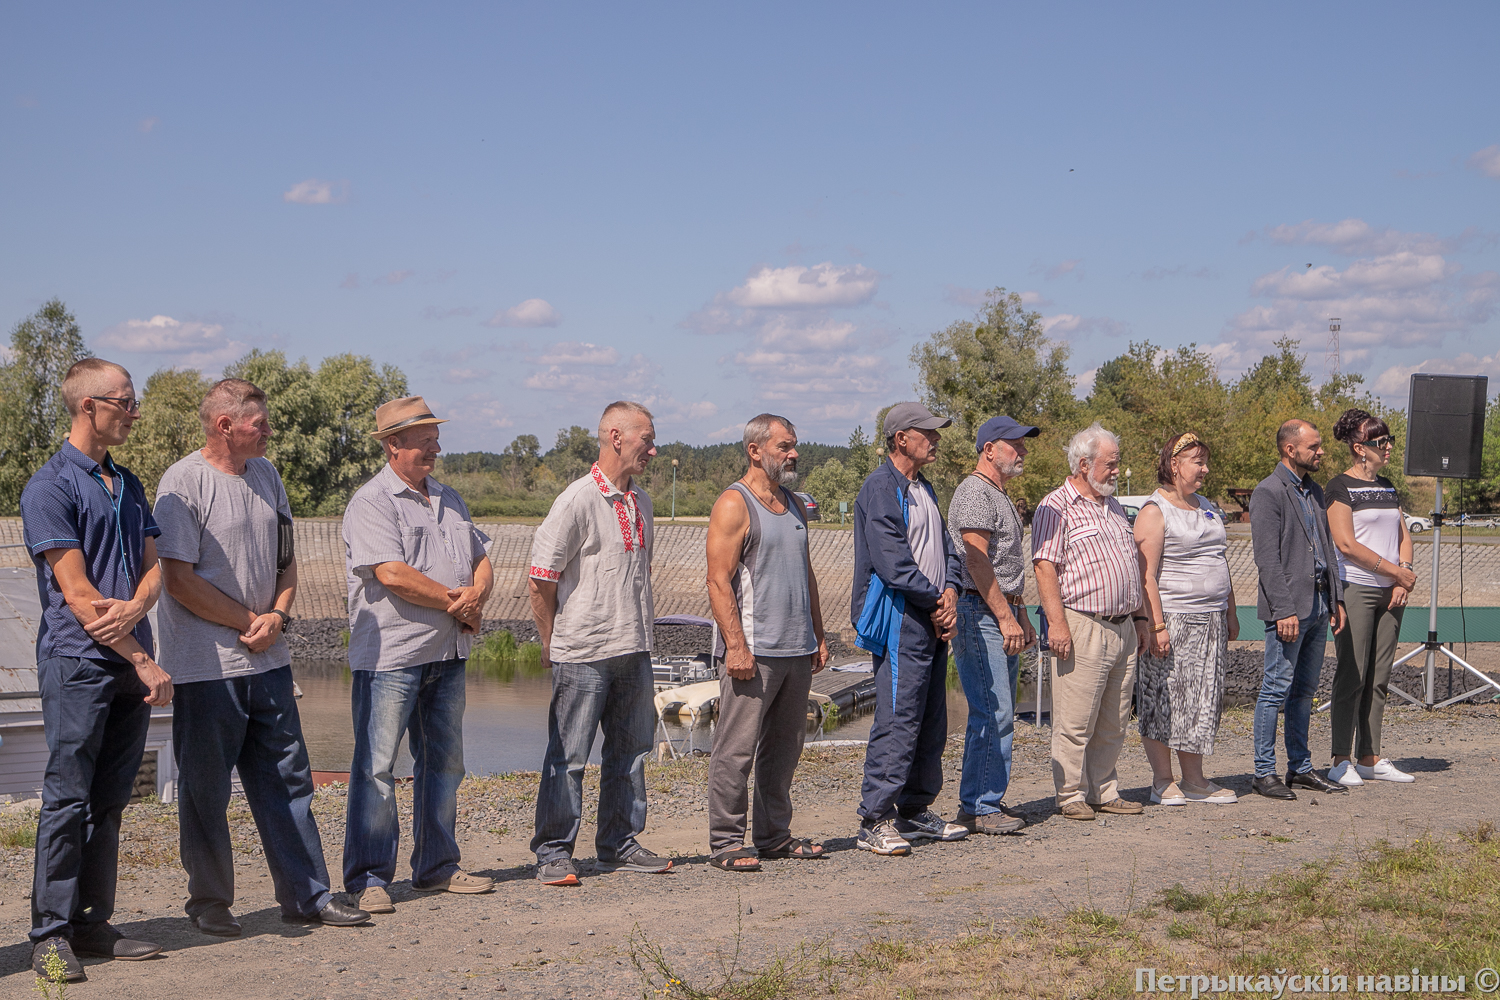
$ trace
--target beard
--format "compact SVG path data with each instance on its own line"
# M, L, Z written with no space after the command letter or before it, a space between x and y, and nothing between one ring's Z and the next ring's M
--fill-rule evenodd
M1095 489L1101 496L1110 496L1114 494L1117 488L1118 479L1108 480L1102 483L1095 481L1090 473L1086 477L1091 487Z
M999 471L1000 475L1007 479L1013 478L1021 475L1024 471L1024 458L1018 457L1012 462L1000 463L996 463L997 470Z
M762 458L761 467L773 484L779 486L788 487L794 484L799 476L796 470L796 459L787 459L780 462L775 461L771 456L767 455Z

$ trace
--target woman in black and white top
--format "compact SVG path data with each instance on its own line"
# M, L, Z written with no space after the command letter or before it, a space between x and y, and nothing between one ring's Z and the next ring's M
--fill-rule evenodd
M1328 779L1352 788L1370 780L1409 782L1416 780L1380 755L1382 719L1402 615L1416 578L1412 565L1412 543L1393 483L1378 473L1389 463L1393 438L1385 421L1360 409L1349 409L1338 419L1333 436L1349 445L1355 462L1348 471L1331 479L1324 489L1329 526L1338 554L1348 626L1335 636L1337 664L1332 693L1332 747L1334 764Z

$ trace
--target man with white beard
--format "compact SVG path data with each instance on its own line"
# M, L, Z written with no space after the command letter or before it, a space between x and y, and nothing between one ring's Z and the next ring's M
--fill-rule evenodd
M1113 498L1119 473L1120 448L1117 437L1097 422L1072 437L1067 450L1072 476L1040 502L1032 523L1032 558L1055 667L1052 704L1052 764L1057 805L1063 817L1093 821L1097 812L1126 815L1141 814L1143 805L1119 797L1117 763L1129 718L1137 659L1149 643L1148 620L1142 613L1143 583L1132 530L1122 506Z
M802 749L811 676L825 667L828 656L815 576L810 561L805 509L788 487L796 481L796 431L786 418L767 413L750 419L742 436L750 465L745 475L722 494L711 511L707 541L707 574L711 605L725 647L716 732L708 779L711 864L725 871L758 871L762 858L813 859L824 856L823 845L792 837L790 786ZM752 850L744 846L751 765L756 774Z

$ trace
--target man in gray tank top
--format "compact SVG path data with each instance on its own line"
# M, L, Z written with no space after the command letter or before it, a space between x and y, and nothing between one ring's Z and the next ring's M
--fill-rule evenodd
M725 646L715 743L709 771L709 809L711 864L728 871L757 871L763 858L816 859L824 854L823 846L791 836L790 784L804 743L810 677L825 666L828 656L815 576L810 561L805 509L787 487L796 480L796 431L786 418L764 413L747 422L743 437L750 465L747 473L720 496L711 511L707 542L708 584L712 610ZM751 763L757 776L751 850L744 846Z

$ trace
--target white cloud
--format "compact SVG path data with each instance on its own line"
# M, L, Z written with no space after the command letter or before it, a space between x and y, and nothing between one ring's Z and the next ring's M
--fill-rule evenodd
M534 298L525 300L512 308L498 311L484 324L493 327L517 327L524 328L557 327L561 321L561 316L551 304L542 299Z
M1188 277L1198 279L1209 279L1218 277L1218 273L1207 267L1202 267L1191 269L1185 265L1181 265L1171 268L1167 268L1160 266L1155 266L1141 273L1141 277L1146 280L1159 280L1171 277Z
M472 435L476 432L501 430L514 426L514 421L509 415L505 404L487 392L475 392L464 395L457 403L450 404L437 414L449 418L450 423L443 425L442 433L457 438L461 436L466 440L473 441ZM503 447L484 442L476 446L496 451Z
M529 360L541 365L564 366L582 365L595 366L608 366L616 364L620 358L618 350L612 347L583 342L557 342L546 347L543 353Z
M588 395L621 398L651 388L661 369L642 354L636 354L622 365L613 365L598 371L601 366L570 362L566 365L555 363L528 376L523 383L527 388L562 393L573 396ZM591 368L596 370L576 370Z
M1022 305L1031 308L1045 307L1053 305L1053 301L1049 299L1042 293L1035 291L1022 291L1020 295Z
M1085 396L1091 393L1098 371L1098 367L1089 370L1073 376L1075 394Z
M1469 353L1463 353L1452 359L1440 358L1430 358L1415 364L1392 365L1375 378L1372 389L1378 394L1385 396L1404 395L1408 392L1410 375L1418 372L1440 374L1488 375L1492 385L1500 380L1500 352L1479 358Z
M358 274L352 272L347 274L340 283L339 288L353 290L361 288L361 282Z
M463 384L471 382L487 380L494 374L490 369L464 368L448 368L443 375L443 380L451 384Z
M744 283L727 293L726 299L734 305L755 309L822 308L858 306L870 301L878 290L879 274L861 265L837 267L828 261L811 267L793 265L781 268L761 267L750 275Z
M412 270L395 270L374 279L375 284L385 286L395 286L401 284L414 275L416 272Z
M97 345L114 351L174 356L174 363L199 368L221 365L238 357L250 349L248 344L230 339L225 333L222 325L192 321L180 321L164 315L157 315L147 320L129 320L106 329L98 336Z
M1081 280L1083 273L1077 269L1081 263L1081 259L1067 259L1044 269L1037 265L1032 268L1033 273L1041 271L1046 280L1054 280L1069 274L1073 274L1075 278Z
M1043 327L1048 336L1076 337L1089 334L1097 333L1112 337L1126 336L1131 332L1128 324L1106 317L1086 317L1073 314L1061 313L1041 318Z
M985 304L987 297L986 290L948 284L944 286L944 300L953 304L971 307L978 307Z
M1378 229L1361 219L1350 218L1334 223L1320 223L1312 220L1290 225L1285 224L1266 228L1264 234L1272 243L1289 246L1298 245L1326 247L1344 255L1386 255L1404 251L1417 254L1439 254L1449 252L1477 236L1476 231L1471 230L1451 239L1428 233L1405 232L1389 228Z
M1468 158L1468 166L1492 178L1500 179L1500 144L1496 144L1477 151Z
M343 203L347 200L349 184L347 180L331 181L312 178L295 184L283 193L283 200L289 203L315 205Z
M143 133L148 134L160 125L160 119L156 117L149 117L142 120L138 123L138 130Z

